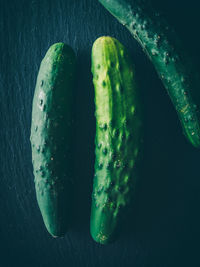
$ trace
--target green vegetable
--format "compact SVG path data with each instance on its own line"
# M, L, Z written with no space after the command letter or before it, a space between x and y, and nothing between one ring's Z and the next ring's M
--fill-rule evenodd
M111 242L116 236L117 230L122 218L125 217L126 211L130 203L131 198L134 193L137 175L136 168L139 153L141 146L141 110L135 77L135 72L129 54L123 45L115 39L110 37L101 37L95 41L92 50L92 65L93 81L95 89L96 121L96 138L95 142L96 146L95 175L94 179L90 228L92 237L99 243L104 244Z
M109 12L115 16L123 25L125 25L134 37L140 44L154 65L174 105L182 125L184 133L193 146L200 147L200 125L197 107L194 103L192 97L192 89L196 86L195 82L197 77L196 72L193 68L192 64L183 46L174 31L170 29L168 23L160 16L161 15L146 3L149 1L139 0L99 0Z
M55 237L64 235L68 227L70 216L70 211L72 192L72 161L71 152L73 144L72 141L73 129L72 125L73 115L72 106L73 108L73 86L75 66L75 55L72 49L64 43L56 43L50 47L41 63L36 85L33 103L31 133L32 157L35 180L36 195L39 207L42 214L45 225L50 234Z

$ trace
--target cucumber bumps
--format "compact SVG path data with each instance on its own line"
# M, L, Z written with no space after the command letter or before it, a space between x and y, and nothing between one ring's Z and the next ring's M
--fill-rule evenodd
M101 37L95 41L92 50L92 65L93 81L95 89L96 121L96 130L95 151L96 155L95 166L95 173L93 189L90 230L94 240L102 244L111 242L115 236L120 223L120 219L125 213L126 208L130 204L131 197L134 192L137 175L136 170L136 166L141 146L141 128L142 124L141 115L141 107L139 100L135 78L135 72L129 56L124 46L115 39L110 37Z
M36 85L33 102L32 113L31 138L32 150L32 158L35 180L36 195L39 207L46 227L50 234L55 237L64 235L68 227L70 216L70 202L72 195L72 158L71 154L73 129L72 125L73 111L72 113L73 103L73 86L75 67L75 55L72 49L64 43L56 43L50 47L41 63Z
M154 65L156 70L160 77L174 105L183 128L184 133L190 143L194 146L200 148L200 127L199 112L192 98L192 88L199 86L199 76L193 67L191 61L186 54L186 52L181 42L174 31L170 30L168 23L149 5L149 1L139 0L99 0L100 3L124 25L125 25L130 32L142 47Z

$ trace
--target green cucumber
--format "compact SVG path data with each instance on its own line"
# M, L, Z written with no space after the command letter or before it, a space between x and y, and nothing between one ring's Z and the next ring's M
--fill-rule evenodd
M50 47L41 63L37 79L32 108L31 142L32 148L32 158L35 181L35 185L37 201L46 227L49 233L55 237L64 235L66 233L70 219L70 210L72 194L72 155L71 157L73 126L72 128L73 112L73 87L75 67L75 55L71 47L63 43L56 43Z
M146 4L149 1L139 0L99 0L100 3L124 25L125 25L130 32L140 44L154 65L156 70L160 77L174 105L182 125L184 134L191 144L196 147L200 147L200 124L198 111L197 107L192 98L192 89L198 85L197 80L198 76L192 65L192 62L188 56L181 42L174 31L170 29L170 27L166 21L151 6Z
M95 166L95 172L92 199L90 230L92 236L95 241L104 244L111 242L116 236L121 220L124 216L134 194L137 174L136 167L141 148L142 129L142 122L141 107L138 94L134 68L129 55L126 49L120 42L113 38L109 37L100 37L94 43L92 50L92 65L93 81L95 90L96 122L95 155L96 153Z

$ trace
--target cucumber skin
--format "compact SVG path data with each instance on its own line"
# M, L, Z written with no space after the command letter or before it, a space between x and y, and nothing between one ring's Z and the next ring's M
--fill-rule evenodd
M142 129L142 116L135 78L135 72L127 51L123 45L115 39L110 37L100 37L94 42L92 50L92 68L94 88L95 88L96 122L95 155L96 153L95 166L95 172L93 188L90 227L90 231L94 241L104 244L112 242L116 237L122 219L125 215L130 205L130 202L134 195L137 176L137 164L141 149Z
M37 79L33 101L32 114L31 136L33 171L34 169L36 195L38 204L46 227L49 233L55 237L61 236L65 234L70 220L70 204L72 196L72 161L71 152L73 127L72 126L73 114L72 110L73 102L73 86L75 66L75 55L72 49L64 43L56 43L50 47L41 63Z
M140 44L152 62L164 85L174 105L182 125L183 131L189 142L195 147L200 148L200 127L199 112L192 98L192 89L197 88L200 81L199 76L194 68L193 68L191 60L188 56L180 41L173 30L171 30L167 22L144 0L135 0L131 1L127 0L99 0L100 3L126 27L134 37Z

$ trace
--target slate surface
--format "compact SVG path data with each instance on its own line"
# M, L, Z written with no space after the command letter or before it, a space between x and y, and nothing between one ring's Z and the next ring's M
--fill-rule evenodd
M200 152L189 145L183 136L176 114L167 95L152 66L138 45L124 28L95 0L31 0L0 0L0 121L1 125L0 136L0 267L7 267L64 267L91 267L105 266L126 267L131 266L142 267L200 266L199 249L200 229L200 190L199 167ZM135 204L131 215L124 224L118 241L108 246L97 245L91 238L89 232L90 197L92 188L94 153L95 120L94 115L94 95L90 70L90 55L92 43L100 35L110 35L116 37L130 50L138 72L145 110L145 151ZM77 121L75 150L77 171L75 181L77 188L74 205L73 226L63 239L54 239L50 237L44 227L36 201L34 188L29 137L30 133L32 100L39 64L50 44L63 41L71 45L76 51L78 60L78 68L76 86L76 115ZM160 7L177 30L199 66L199 7L197 1L164 1L153 0L154 4Z

